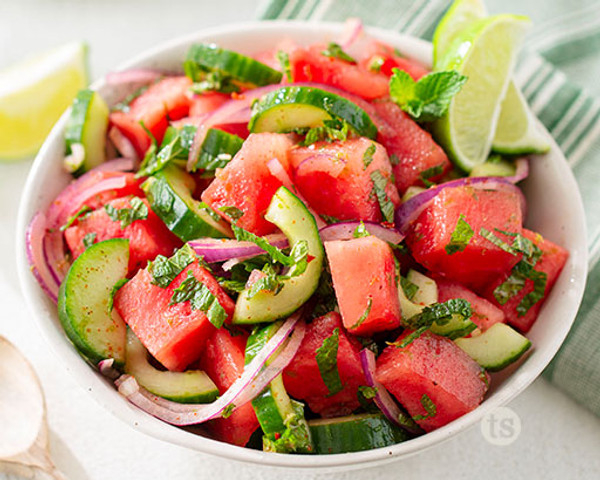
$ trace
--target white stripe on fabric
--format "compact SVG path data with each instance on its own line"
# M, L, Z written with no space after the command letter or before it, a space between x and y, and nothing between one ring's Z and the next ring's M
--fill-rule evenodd
M301 9L298 13L295 18L300 19L306 19L314 6L317 0L305 0L304 6Z
M584 157L591 147L594 142L600 138L600 121L598 121L592 128L588 133L579 143L577 147L569 157L569 161L572 166L576 166Z
M590 272L599 263L600 259L600 231L599 229L594 237L588 248L589 252L589 259L588 263Z
M278 18L283 19L287 18L290 14L295 8L299 0L288 0L285 6L281 11L278 17Z
M312 21L317 21L322 19L329 9L333 1L334 0L320 0L319 4L315 9L310 17L311 22Z
M549 64L544 63L541 68L537 71L536 76L528 85L527 83L523 89L524 94L527 98L532 94L533 94L544 81L547 80L548 76L552 73L553 69Z
M430 20L431 16L431 12L439 6L438 1L432 0L427 3L427 4L418 14L416 18L412 21L405 31L405 33L410 34L417 36L422 33L423 27L423 20Z
M576 115L587 100L587 96L580 90L576 98L564 113L560 121L554 127L551 132L554 138L557 138L562 132L569 124L574 116Z
M396 23L391 29L396 30L403 31L407 24L413 16L421 7L427 0L422 0L418 1L414 1L410 8L406 9L405 12L401 15Z
M581 118L575 128L571 132L567 138L562 142L561 147L564 152L568 151L573 144L584 131L592 126L591 123L594 118L598 113L600 108L598 104L594 103L590 108L583 118ZM571 164L571 160L569 158L569 164Z
M535 99L531 104L531 108L537 116L544 108L551 100L554 95L565 85L566 80L563 75L555 74L548 83L544 86L543 90L539 93Z
M517 85L522 88L536 73L544 64L543 60L537 55L528 55L524 65L515 70L513 77Z

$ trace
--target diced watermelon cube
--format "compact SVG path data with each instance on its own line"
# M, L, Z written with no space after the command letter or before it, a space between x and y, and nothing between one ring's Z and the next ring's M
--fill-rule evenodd
M510 273L503 274L488 285L484 295L487 299L503 311L509 324L526 333L533 325L545 300L561 272L569 256L568 251L556 244L544 238L539 234L523 228L522 234L542 250L542 255L534 267L536 271L546 273L546 284L542 298L531 306L523 315L517 309L524 297L532 292L534 288L534 282L529 279L525 280L525 284L521 291L512 297L503 305L495 298L494 290L498 287L509 277Z
M376 378L397 399L424 430L431 431L444 425L476 408L482 401L488 387L488 378L484 370L451 340L426 332L403 349L392 345L387 347L377 359ZM427 402L427 398L434 404L435 411L426 412L423 404ZM398 338L399 342L411 332L406 331Z
M272 133L251 134L236 155L223 169L217 170L215 179L202 194L202 200L223 217L229 219L226 215L219 211L221 207L232 206L239 208L245 214L237 221L237 225L257 235L265 235L274 231L276 227L265 219L264 215L277 189L282 186L282 182L273 175L267 166L268 162L275 158L289 174L288 152L294 144L293 135Z
M153 277L147 269L141 270L115 294L114 305L117 311L151 354L169 370L180 371L199 358L206 342L215 329L202 310L193 309L189 301L170 304L174 291L188 276L191 271L195 278L209 289L230 318L234 309L234 303L221 288L212 275L196 261L189 265L165 288L152 284Z
M148 210L147 218L136 220L124 228L121 228L121 222L112 220L103 206L93 211L89 215L79 219L76 224L66 229L64 233L65 239L75 259L86 249L83 241L91 235L94 243L113 238L126 238L130 240L129 247L130 254L129 259L129 274L134 274L139 268L145 268L148 261L152 260L158 255L170 256L177 247L181 246L181 241L168 230L164 224L151 209L147 201L142 199ZM117 210L131 208L131 196L110 200L107 204Z
M232 98L227 94L216 92L206 92L204 93L194 95L191 99L191 104L189 110L189 117L200 117L215 110Z
M505 317L504 312L487 300L479 296L459 283L447 280L438 275L434 277L438 290L438 301L442 303L452 299L460 298L470 302L473 314L471 320L483 331L487 330L491 326L496 323L504 323Z
M363 137L342 142L318 142L310 146L291 149L290 158L293 168L293 180L300 193L318 214L331 216L341 220L383 221L380 204L373 190L372 174L378 171L387 182L385 190L388 198L396 208L401 202L392 178L392 168L384 147L376 142Z
M387 96L389 92L389 79L385 74L370 71L362 66L333 57L326 56L322 52L327 49L327 45L314 45L309 47L295 49L289 55L292 78L294 82L315 82L336 87L367 99L373 99Z
M416 81L430 72L427 68L415 60L399 56L391 46L375 41L371 41L369 45L365 45L364 57L358 62L364 68L371 71L377 71L389 77L393 74L393 69L396 68L406 72Z
M402 195L409 186L425 186L423 180L436 182L451 169L451 164L443 150L433 139L429 133L424 130L399 107L391 101L374 102L373 104L378 115L378 140L387 150L390 157L395 156L397 163L393 168L398 190Z
M368 336L376 332L394 329L400 326L401 316L396 279L395 262L392 249L386 242L374 236L369 236L345 241L334 241L324 242L333 281L333 285L345 328L350 332L356 335Z
M350 413L360 406L357 394L359 385L367 385L359 357L360 345L355 339L347 335L343 327L339 314L332 312L315 320L307 326L306 333L298 350L291 362L283 371L284 384L287 391L293 398L305 400L312 411L326 417L332 417L346 415ZM332 336L336 327L339 331L339 339L337 355L337 366L343 389L339 392L330 396L329 391L321 376L316 358L316 350L322 346L325 339Z
M152 143L142 124L148 129L160 144L170 121L180 119L188 115L190 107L190 99L188 95L188 90L192 83L190 79L184 76L168 77L151 86L143 93L132 101L127 111L115 111L110 114L110 123L118 128L124 136L130 140L140 158L143 158L145 153Z
M244 368L245 351L248 335L242 332L233 337L224 327L215 331L208 340L206 346L199 363L200 368L206 372L216 385L221 395L242 375ZM222 441L239 446L245 446L253 433L258 427L259 423L251 403L246 403L233 411L229 417L212 420L207 425L216 438Z
M518 257L502 249L479 234L484 227L510 245L512 238L499 232L495 229L519 234L522 229L522 215L520 198L516 192L477 189L470 186L443 189L412 224L409 229L406 241L416 261L434 273L439 273L478 292L495 278L510 271L518 261ZM450 253L445 250L460 219L467 223L474 233L463 250Z

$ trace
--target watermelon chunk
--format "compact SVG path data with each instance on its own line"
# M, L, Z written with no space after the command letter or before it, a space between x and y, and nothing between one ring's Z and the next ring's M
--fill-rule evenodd
M169 231L164 224L151 209L147 201L142 199L148 210L147 218L136 220L124 228L121 228L120 221L113 221L109 216L105 208L101 207L93 211L89 215L79 219L76 224L66 229L64 233L66 242L75 259L85 250L84 239L89 235L94 235L93 239L95 243L113 238L126 238L130 240L129 248L130 252L128 270L131 275L141 268L145 268L148 261L152 260L158 255L170 256L177 247L181 246L180 240ZM118 210L131 208L131 196L110 200L107 204Z
M359 220L380 222L384 220L381 213L381 208L376 195L372 194L374 186L371 176L377 170L387 182L385 192L395 208L400 204L400 199L392 178L392 169L385 148L381 145L366 138L359 138L335 143L318 142L310 146L291 149L290 158L293 168L293 181L298 190L314 210L320 215L327 215L342 220Z
M433 275L438 288L438 301L442 303L452 299L460 298L470 302L473 314L471 319L483 332L496 323L504 323L505 319L504 312L489 301L479 296L459 283L447 280L439 276Z
M377 359L376 378L406 409L409 413L425 431L431 431L444 425L476 408L482 401L488 387L488 377L484 370L451 340L426 332L403 349L392 345L387 347ZM427 397L435 407L435 412L427 412L424 407L423 400L427 401ZM408 330L397 339L400 341L409 334Z
M174 291L188 277L188 272L192 272L196 279L207 287L224 309L229 320L234 310L234 303L221 288L212 275L196 261L188 265L165 289L151 283L153 278L146 268L140 271L115 294L114 305L117 311L152 355L169 370L180 371L199 358L206 342L215 329L204 312L192 308L190 301L170 304Z
M433 139L429 133L424 130L392 101L385 101L373 103L378 116L377 124L378 128L378 140L387 150L390 157L394 156L397 161L393 168L398 191L403 194L409 186L425 186L424 180L437 183L451 168L451 164L443 150Z
M199 363L199 367L206 372L216 385L221 395L242 375L244 368L244 356L248 336L245 332L233 337L226 329L222 328L215 331L208 340L206 346ZM222 441L239 446L246 446L253 432L260 426L251 403L247 403L234 410L229 417L212 420L207 425L216 438Z
M393 74L393 69L397 68L406 72L416 81L430 72L426 67L415 60L399 56L391 46L375 41L371 41L364 49L364 54L363 58L359 60L359 64L364 68L371 71L377 71L389 77Z
M480 235L481 228L485 228L510 244L512 241L509 236L499 233L496 229L520 234L522 227L522 214L520 200L518 193L477 189L469 186L443 189L412 224L409 229L406 241L416 261L434 273L439 273L478 292L501 274L506 274L518 261L518 257L502 249ZM449 254L445 247L450 244L452 235L461 217L472 230L474 234L463 250Z
M202 194L202 200L223 217L230 220L227 216L220 211L220 207L234 206L245 212L237 222L237 225L257 235L265 235L272 232L276 229L275 225L265 220L264 215L276 190L282 186L282 182L274 176L269 169L268 162L275 158L289 174L288 152L294 144L294 135L271 133L251 134L233 159L222 169L217 171L215 179Z
M152 85L143 93L132 101L127 111L115 111L111 113L109 118L112 125L119 129L124 136L130 140L140 158L143 158L145 153L151 144L151 140L141 123L151 132L159 144L161 143L165 132L171 120L177 120L187 116L190 108L190 99L188 95L189 88L192 84L191 80L183 75L175 77L168 77Z
M534 288L534 281L527 279L521 291L512 297L503 305L495 298L494 290L508 278L510 273L503 274L487 286L484 296L491 302L504 312L508 323L525 333L532 327L546 298L551 290L562 270L569 256L568 251L556 244L544 238L539 234L523 228L522 234L542 250L542 255L535 267L536 271L545 273L547 277L543 297L529 308L524 315L519 313L517 308L525 296L532 292Z
M325 242L325 248L332 276L334 288L345 328L353 334L367 336L376 332L394 329L400 326L401 316L397 287L394 255L390 246L384 241L374 235L345 241L333 241Z
M286 390L293 398L305 400L312 411L326 417L334 417L348 414L360 406L357 394L359 385L366 385L364 373L360 362L359 353L361 346L355 339L347 335L343 327L339 314L332 312L324 316L316 319L307 326L307 330L298 351L290 363L283 371L283 379ZM322 346L324 340L332 335L337 327L339 331L339 341L337 355L337 366L343 389L334 395L329 396L329 391L321 376L316 358L316 350Z
M314 82L333 86L357 95L365 99L375 99L389 95L389 78L384 74L370 71L362 66L336 58L325 56L322 52L327 49L327 45L314 45L309 47L295 49L289 55L292 78L294 82Z
M190 101L189 116L192 117L200 117L206 114L210 113L218 108L232 98L227 94L216 92L206 92L201 94L197 94L192 97Z

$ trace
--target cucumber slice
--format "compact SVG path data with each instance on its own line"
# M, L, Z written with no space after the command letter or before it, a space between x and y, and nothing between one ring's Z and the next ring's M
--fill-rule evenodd
M203 202L199 202L192 198L192 193L195 183L192 177L179 168L173 165L168 165L162 170L150 177L142 184L142 188L146 195L152 209L172 232L185 242L203 237L211 237L220 238L233 236L228 224L223 220Z
M418 287L418 289L411 300L408 299L400 283L398 285L398 292L402 317L408 319L422 312L424 306L430 305L438 301L438 294L437 285L434 280L412 269L407 274L407 279Z
M525 337L507 325L502 323L496 323L480 335L468 338L459 338L455 340L455 343L482 367L492 372L501 370L519 359L531 346L531 342Z
M272 322L289 315L299 308L312 296L318 285L323 264L324 252L323 247L314 218L303 203L285 187L280 187L273 197L264 217L281 229L288 239L291 248L304 239L308 245L308 255L312 258L305 271L301 274L284 281L281 290L276 294L266 291L260 291L250 298L249 293L250 289L246 289L238 296L232 322L238 324Z
M225 167L242 146L243 142L242 138L236 135L225 132L221 130L211 128L207 132L206 136L201 146L199 156L192 170L203 170L203 176L213 176L216 169Z
M65 130L65 138L67 158L64 163L73 175L78 176L106 161L105 145L109 111L107 104L99 94L92 90L87 89L79 91L73 102L69 118ZM82 150L83 155L79 154Z
M214 44L195 44L190 47L184 66L186 74L195 82L202 81L207 73L214 72L222 77L229 78L248 86L262 86L279 83L282 78L282 73L254 59L233 51L223 49Z
M377 136L377 129L367 113L351 101L335 94L317 88L300 86L281 87L267 94L254 104L252 117L247 128L252 132L289 132L295 129L304 128L310 128L322 126L324 121L336 118L346 121L359 135L373 139Z
M251 402L265 436L263 444L265 451L275 451L279 453L289 453L293 452L310 453L314 450L308 426L304 416L304 408L303 404L291 400L285 389L281 375L279 375ZM245 357L245 364L249 363L277 331L281 326L281 321L262 327L257 327L248 338Z
M469 319L466 319L459 315L453 315L451 320L447 323L442 325L434 322L430 329L435 334L447 337L453 340L463 337L474 331L477 327L477 325Z
M113 358L117 366L122 366L125 359L126 325L116 312L109 312L108 306L113 286L127 275L129 256L129 239L111 239L94 244L86 249L72 264L60 288L58 298L58 312L61 323L68 337L82 354L95 364L104 359Z
M315 453L320 454L334 454L361 451L390 446L410 439L409 435L403 430L395 426L382 414L362 414L335 418L311 420L308 422L315 446Z
M475 166L471 171L469 175L471 177L479 177L498 176L502 177L515 175L516 171L516 167L514 163L503 159L490 161L489 160L482 164Z
M219 394L218 388L205 372L197 370L178 372L162 371L155 368L148 362L147 350L133 332L128 329L126 350L125 371L135 377L139 384L155 395L180 403L209 403L215 400Z

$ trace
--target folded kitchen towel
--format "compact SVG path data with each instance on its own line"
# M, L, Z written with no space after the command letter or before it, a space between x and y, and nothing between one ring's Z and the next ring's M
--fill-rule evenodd
M515 79L535 112L563 150L574 172L582 193L588 229L589 266L590 272L583 302L574 325L561 349L544 373L547 378L600 417L600 187L600 102L594 95L600 97L600 82L596 81L600 74L600 2L592 0L538 0L527 2L519 0L485 0L490 13L516 13L529 15L534 24L527 46L517 65ZM259 6L258 17L265 19L295 19L311 21L344 21L349 17L358 17L366 24L409 34L430 40L436 25L450 4L451 0L266 0Z

